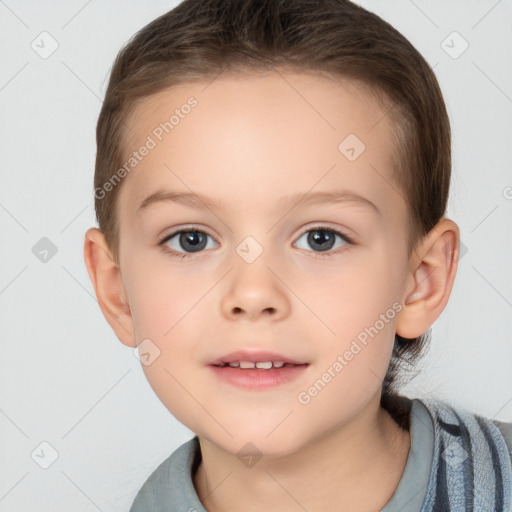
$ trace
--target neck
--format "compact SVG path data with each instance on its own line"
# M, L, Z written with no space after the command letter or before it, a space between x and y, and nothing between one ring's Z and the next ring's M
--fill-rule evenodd
M336 503L336 510L374 511L382 509L392 497L403 474L410 448L410 433L401 428L375 400L349 424L334 431L286 456L270 458L263 456L253 467L244 467L233 453L228 453L206 439L200 438L202 461L194 477L194 484L200 499L209 512L227 512L243 510L249 512L264 510L268 512L305 509L309 512L332 510L332 503Z

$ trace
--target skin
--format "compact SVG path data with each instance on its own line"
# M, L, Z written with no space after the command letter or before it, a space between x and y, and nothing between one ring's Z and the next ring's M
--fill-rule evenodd
M408 259L406 251L407 209L392 174L393 127L382 106L355 84L306 74L275 72L257 75L222 76L213 81L181 84L144 99L131 114L127 154L140 147L156 127L193 95L199 103L123 180L117 202L120 225L119 263L114 260L100 231L92 227L85 235L84 257L102 312L123 344L133 348L149 337L161 354L143 369L156 394L174 416L199 436L203 460L194 478L194 486L208 511L295 511L301 506L310 512L330 509L335 502L337 510L376 511L391 499L401 478L410 448L410 437L379 404L382 383L390 359L395 332L409 339L425 333L445 308L456 276L460 233L455 223L443 217ZM206 365L213 359L239 349L271 350L310 364L296 380L267 390L243 390L219 380ZM365 328L373 325L396 302L401 309L308 404L299 403L298 394L310 387ZM184 260L162 250L161 239L190 225L209 236L207 248ZM280 204L282 196L344 189L359 194L375 204L380 213L358 203ZM136 213L142 200L159 188L205 195L221 203L205 210L168 202L157 202ZM354 245L337 238L329 257L307 242L307 234L319 224L350 236ZM338 145L352 132L367 146L352 163L338 149ZM248 235L254 238L264 251L249 264L235 250ZM256 464L248 468L236 455L250 441L262 455ZM187 255L177 236L166 242L166 247Z

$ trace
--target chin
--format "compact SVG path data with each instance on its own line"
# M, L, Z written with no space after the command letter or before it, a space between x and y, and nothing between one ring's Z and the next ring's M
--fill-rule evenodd
M223 435L221 437L208 435L202 436L222 449L233 454L240 458L245 456L249 456L275 458L284 457L293 454L302 448L307 441L305 438L300 439L293 437L289 431L284 427L280 433L277 428L274 432L275 424L270 428L266 425L262 426L261 423L254 425L241 425L237 428L229 431L233 434L233 438Z

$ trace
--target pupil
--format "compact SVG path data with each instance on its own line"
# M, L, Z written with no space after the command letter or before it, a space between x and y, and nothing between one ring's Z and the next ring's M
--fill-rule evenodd
M333 244L334 238L333 234L325 230L315 230L317 231L312 231L308 237L308 243L315 249L315 244L321 246L317 248L321 251L326 251L332 248Z
M191 232L186 232L181 234L180 239L180 243L182 247L186 250L191 250L189 251L194 252L204 249L206 237L203 234L196 231Z

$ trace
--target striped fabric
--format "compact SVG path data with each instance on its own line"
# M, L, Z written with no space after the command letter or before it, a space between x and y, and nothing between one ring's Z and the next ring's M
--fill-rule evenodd
M511 447L507 445L502 430L511 428L511 425L487 419L459 408L455 409L450 405L440 401L431 399L422 399L421 402L427 407L433 420L434 436L434 455L431 476L424 503L421 512L512 512L512 480ZM510 444L510 430L507 431Z

